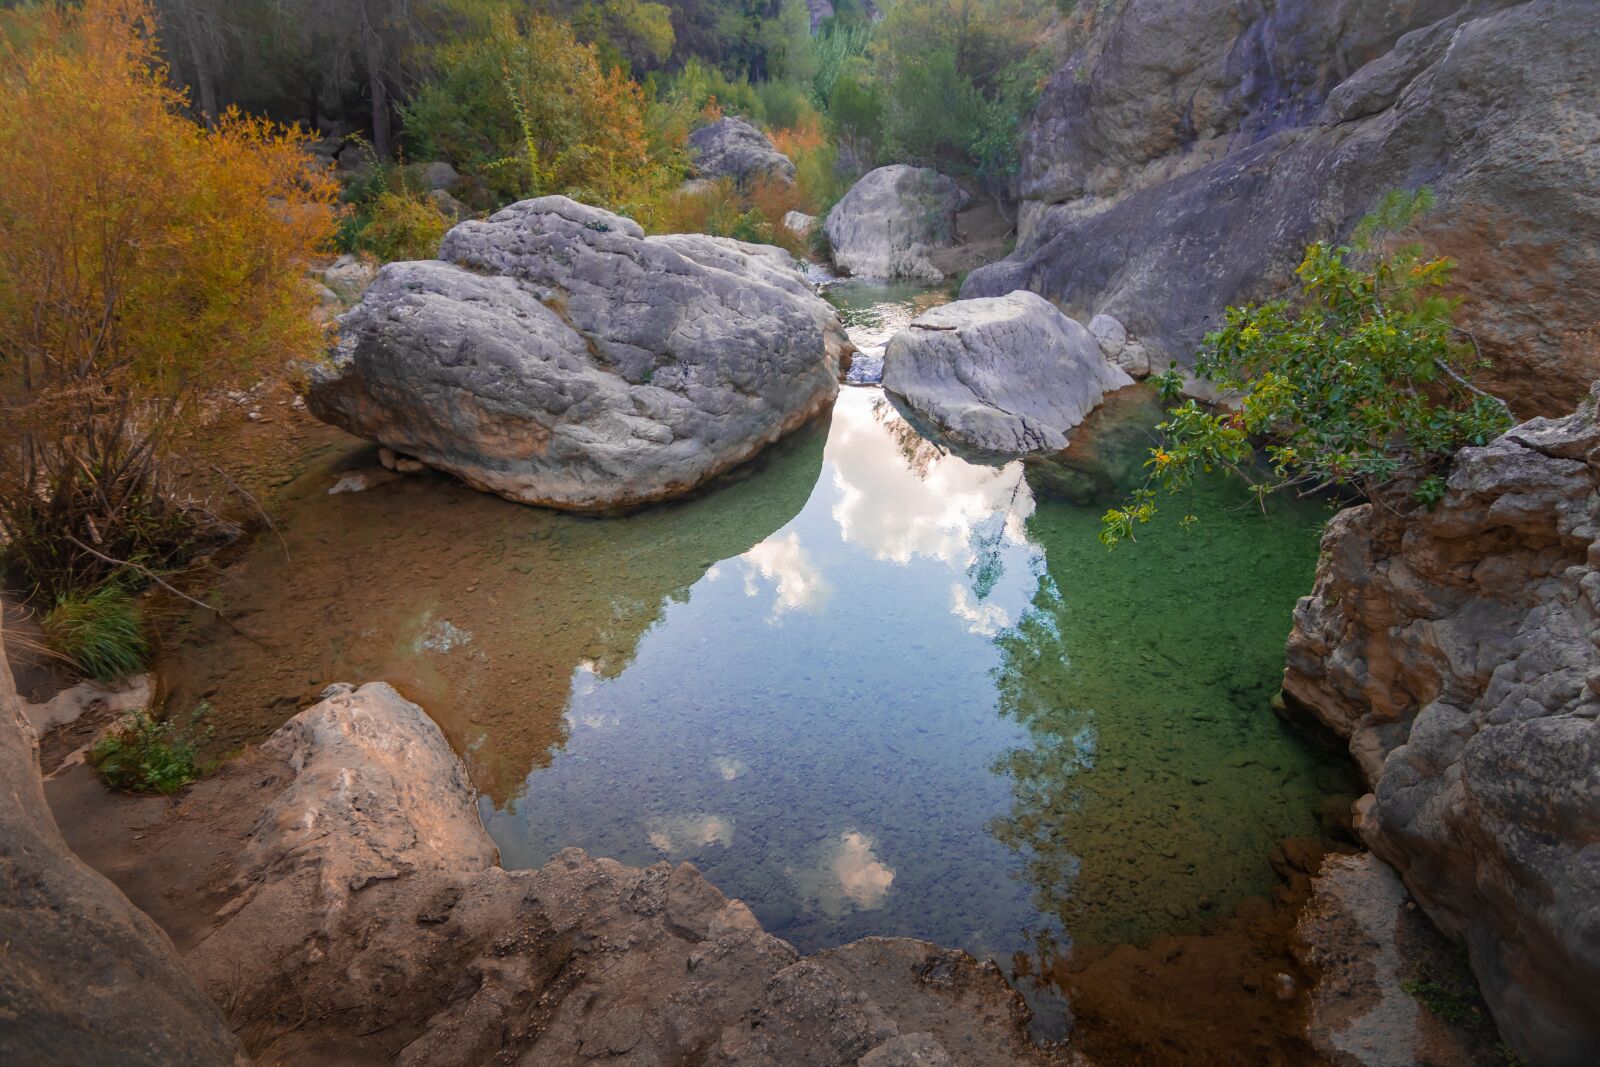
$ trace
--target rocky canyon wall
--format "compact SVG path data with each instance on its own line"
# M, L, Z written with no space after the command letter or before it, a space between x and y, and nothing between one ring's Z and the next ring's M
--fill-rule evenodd
M1358 830L1372 849L1400 871L1416 899L1446 933L1465 939L1486 997L1507 1040L1533 1064L1572 1067L1600 1062L1600 595L1600 388L1598 384L1573 415L1521 424L1485 447L1466 449L1455 459L1444 500L1430 512L1397 488L1390 496L1340 513L1326 530L1314 592L1297 606L1283 687L1292 704L1346 738L1373 791L1358 804Z
M1148 348L1154 366L1185 365L1226 306L1285 293L1308 242L1343 238L1387 190L1431 185L1440 205L1418 228L1430 249L1457 258L1461 317L1494 365L1488 380L1521 417L1567 412L1600 373L1600 24L1593 0L1403 0L1263 0L1129 0L1098 19L1087 43L1054 75L1024 133L1019 246L1010 258L971 273L962 296L998 295L1023 287L1050 298L1083 322L1102 312L1116 317Z

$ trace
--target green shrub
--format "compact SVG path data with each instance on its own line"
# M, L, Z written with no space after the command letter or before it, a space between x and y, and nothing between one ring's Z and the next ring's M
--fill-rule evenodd
M1442 294L1454 265L1447 257L1427 258L1416 244L1384 250L1377 235L1400 230L1433 203L1427 188L1387 194L1376 212L1357 227L1353 247L1310 246L1297 272L1302 288L1299 302L1285 300L1227 309L1224 327L1207 336L1196 370L1222 393L1239 395L1237 411L1215 411L1188 400L1169 408L1147 466L1149 477L1128 503L1105 513L1100 539L1109 546L1132 539L1137 526L1155 517L1158 489L1169 495L1186 491L1198 475L1220 470L1242 477L1259 499L1286 489L1306 491L1346 485L1368 495L1404 472L1419 479L1414 495L1425 507L1437 504L1443 490L1442 473L1460 447L1485 444L1512 424L1506 404L1473 386L1470 379L1485 364L1453 320L1456 303ZM1183 381L1174 369L1158 379L1165 396L1176 402ZM1264 441L1265 465L1258 465L1257 441Z
M363 207L363 225L350 237L353 250L368 253L382 262L432 259L436 257L440 243L450 224L431 201L419 194L384 190Z
M91 759L107 783L114 788L134 793L169 795L202 776L203 770L197 759L197 745L210 735L210 727L200 731L200 722L210 711L209 705L201 703L183 724L154 719L147 711L136 712L97 742L91 753Z
M796 126L805 118L812 114L813 110L807 93L793 83L768 81L755 86L756 93L762 104L762 109L767 125L776 128L790 128Z
M116 583L108 583L89 593L61 593L41 623L49 647L67 659L86 676L102 682L111 682L143 670L147 664L149 651L141 612L132 595Z
M665 80L661 97L679 109L695 116L713 106L725 114L737 115L757 124L767 122L764 103L756 88L743 78L731 79L718 69L691 58L676 74Z
M857 59L848 64L834 82L827 112L829 127L842 146L846 147L862 166L872 166L884 139L883 102L881 90L865 60Z
M650 111L642 88L616 68L605 65L594 46L578 43L568 23L532 12L519 20L504 12L493 19L489 35L450 44L433 52L436 76L421 87L403 110L409 147L415 158L450 160L481 192L477 207L491 207L524 197L558 193L615 210L648 197L677 181L676 170L661 158L647 127Z
M875 143L897 161L914 162L975 175L993 188L1003 188L1018 166L1017 141L1022 118L1032 109L1051 66L1049 18L1038 5L1014 0L986 0L978 4L948 0L897 0L873 34L870 75L876 83L883 138ZM843 77L834 86L830 116L844 103L855 106Z

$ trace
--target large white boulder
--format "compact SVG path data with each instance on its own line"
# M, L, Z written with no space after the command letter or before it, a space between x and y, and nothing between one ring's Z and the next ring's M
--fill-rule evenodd
M317 417L482 488L520 502L589 511L630 507L681 495L746 459L827 408L836 394L841 360L851 349L834 309L815 293L790 255L778 248L700 235L645 236L635 222L558 196L514 204L485 221L462 222L445 237L438 261L389 264L342 323L331 363L313 369L308 400Z
M1111 391L1133 384L1131 377L1106 359L1097 340L1081 325L1032 292L1019 291L1000 297L956 301L925 312L889 341L884 358L884 387L953 443L989 453L1012 455L1058 452L1067 446L1070 434Z
M877 168L860 179L830 211L823 225L835 266L847 274L877 278L907 278L936 282L945 279L947 273L929 259L929 252L958 244L956 216L970 200L953 179L930 169L899 164Z

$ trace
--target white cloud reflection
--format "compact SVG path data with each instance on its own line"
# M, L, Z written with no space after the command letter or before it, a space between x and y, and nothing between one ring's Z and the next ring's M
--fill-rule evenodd
M977 601L965 585L956 582L951 588L951 613L967 623L967 628L971 633L984 636L993 636L1011 625L1010 614L998 604Z
M876 390L845 390L837 401L825 459L834 466L834 480L839 496L831 512L845 540L864 546L877 558L904 563L917 556L933 557L964 569L976 557L970 541L973 527L996 513L1004 513L1003 536L1007 544L1027 545L1025 524L1035 507L1019 461L997 468L970 463L941 451L918 436Z
M755 546L739 557L745 568L745 595L753 597L760 593L762 580L776 586L776 597L772 611L774 617L796 609L815 610L826 600L832 588L801 543L796 532L790 531L771 538Z
M817 867L798 871L792 868L788 871L806 898L817 902L823 912L836 917L852 909L871 910L882 906L895 877L895 870L884 863L874 851L874 839L856 830L849 830L826 843Z
M719 815L701 813L676 817L652 819L647 826L647 841L654 849L668 856L677 857L692 855L713 844L731 848L733 840L733 824L731 820Z

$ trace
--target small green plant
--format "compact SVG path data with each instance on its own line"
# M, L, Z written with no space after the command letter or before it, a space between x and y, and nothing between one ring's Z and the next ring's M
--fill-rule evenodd
M1484 444L1511 425L1506 404L1472 385L1471 376L1485 365L1470 337L1453 324L1456 302L1442 294L1454 264L1447 257L1426 258L1417 244L1384 250L1382 236L1400 230L1433 203L1430 191L1390 193L1356 231L1352 248L1313 243L1300 265L1301 299L1227 309L1224 328L1208 335L1196 366L1199 376L1239 398L1237 411L1217 411L1178 397L1183 383L1175 369L1156 379L1170 407L1146 466L1149 475L1124 506L1104 514L1100 540L1109 546L1133 539L1137 527L1155 518L1159 496L1184 492L1204 473L1228 471L1245 481L1259 500L1287 488L1313 492L1331 487L1351 487L1367 495L1404 472L1419 476L1414 497L1425 506L1436 506L1445 491L1443 472L1456 450ZM1257 442L1264 442L1265 464L1258 463Z
M67 659L86 676L101 682L112 682L143 670L147 663L149 650L140 609L132 595L118 583L110 582L88 593L61 593L42 621L42 628L50 648Z
M1463 944L1454 943L1418 964L1409 978L1401 982L1401 988L1432 1014L1458 1028L1492 1049L1508 1067L1523 1067L1523 1061L1500 1036L1471 967L1468 952Z
M384 190L365 206L365 224L354 236L352 243L356 250L370 254L382 262L431 259L437 256L440 243L449 225L438 209L424 196L407 191L396 192Z
M91 752L91 759L107 783L114 788L134 793L169 795L202 776L203 769L197 760L197 745L210 736L211 728L201 729L201 722L210 712L209 705L201 703L183 724L156 719L146 711L136 712L98 741Z

